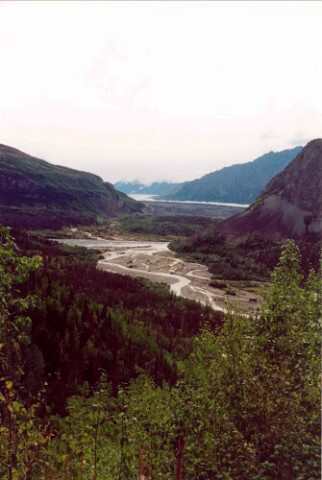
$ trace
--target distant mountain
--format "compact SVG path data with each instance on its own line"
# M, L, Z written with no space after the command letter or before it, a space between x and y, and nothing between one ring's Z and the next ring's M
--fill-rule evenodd
M142 189L146 186L142 183L135 181L130 182L124 181L119 181L113 184L115 189L126 194L133 194L140 193Z
M170 200L209 201L246 204L253 202L273 176L277 174L285 168L301 151L303 147L295 147L295 148L277 152L271 152L259 157L253 161L242 164L233 165L208 174L196 180L182 183L174 193L166 194L166 198Z
M89 223L122 213L128 213L138 211L142 208L141 204L116 191L113 186L95 175L52 164L27 154L14 148L0 144L0 223L14 226L43 228L57 227L68 224Z
M114 186L117 190L127 194L135 194L154 195L165 196L170 194L174 194L177 190L182 184L181 183L159 182L155 182L149 185L140 182L134 181L133 182L119 181L114 184Z
M261 236L274 239L287 238L315 237L321 240L322 234L322 139L317 139L308 143L287 168L273 178L259 197L247 210L223 222L219 228L222 233L238 236L242 236L255 233Z

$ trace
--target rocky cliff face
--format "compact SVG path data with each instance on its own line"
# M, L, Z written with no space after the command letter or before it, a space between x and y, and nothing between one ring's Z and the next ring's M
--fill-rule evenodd
M299 238L311 236L321 239L322 235L322 139L317 139L308 143L292 162L280 173L273 178L259 197L246 211L229 219L221 224L221 231L226 234L236 236L243 236L255 233L271 239L290 238Z
M0 223L18 226L43 227L58 226L66 224L89 223L122 213L129 213L141 210L141 205L123 194L115 190L111 184L103 182L101 178L95 175L51 164L45 161L33 157L6 145L0 145Z

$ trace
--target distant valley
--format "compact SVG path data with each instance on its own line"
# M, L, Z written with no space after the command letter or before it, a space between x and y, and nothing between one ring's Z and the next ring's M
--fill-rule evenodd
M181 183L161 182L154 182L151 184L145 184L138 181L119 181L114 184L115 189L122 192L126 194L135 194L164 196L173 194L179 189L182 184Z
M206 263L213 274L223 279L253 279L268 278L272 269L277 263L283 242L290 238L295 239L303 256L303 268L308 271L312 266L318 269L321 248L322 232L322 139L317 139L308 143L288 165L285 169L273 177L266 187L249 208L225 220L212 228L200 231L195 237L173 243L173 248L180 254L188 258L193 258L202 263Z
M322 139L315 139L307 144L290 164L270 181L266 187L253 204L245 211L223 223L219 231L223 233L235 236L244 236L256 234L264 238L277 239L285 238L322 237Z
M138 181L131 182L121 181L114 184L115 188L127 194L136 194L157 195L167 200L188 201L220 202L225 203L248 204L254 201L270 180L290 163L303 148L299 146L294 148L285 150L278 152L270 152L263 155L250 162L230 166L210 173L196 180L179 183L159 182L155 182L150 185L146 185Z
M55 475L42 477L69 480L71 472L77 472L77 478L92 479L93 438L89 436L102 417L99 433L99 458L107 458L111 449L116 453L96 480L114 479L123 438L124 418L135 442L130 453L134 459L142 446L142 438L147 418L153 422L153 436L160 445L181 426L184 415L192 425L197 411L205 433L211 432L213 419L223 419L223 411L230 423L222 422L213 438L232 446L230 458L239 469L241 439L251 424L251 462L256 447L264 443L256 433L262 429L264 414L254 421L254 415L269 397L267 432L275 438L276 431L289 433L289 424L280 429L280 417L274 418L284 404L282 418L289 419L290 393L298 389L299 348L309 348L313 358L319 358L319 334L309 330L314 322L319 333L318 276L312 276L302 289L302 277L319 265L322 227L322 140L313 140L284 169L273 177L254 202L247 208L194 201L163 201L137 202L94 175L53 165L8 147L0 147L0 222L16 226L12 240L8 231L0 228L0 266L5 273L4 292L9 280L13 285L34 254L42 256L42 264L12 294L13 314L22 288L31 298L27 313L32 322L27 344L21 347L21 355L16 355L26 372L21 381L21 399L27 393L38 399L44 384L46 395L41 405L47 421L54 433L49 441L50 452L61 452L77 466L62 477L60 464L48 454L47 440L38 437L44 446L37 458L46 458ZM301 421L304 433L319 399L318 372L316 368L317 393L308 412L311 385L307 388ZM263 349L263 325L267 330L267 346L283 346L283 361L266 370L272 351ZM283 338L286 324L294 339L294 368L289 368L290 343ZM189 433L189 426L184 436L199 449L200 431ZM218 391L225 401L218 411L208 409ZM165 455L165 466L175 451L175 436ZM10 436L0 429L0 439L7 452ZM239 400L241 379L250 399ZM262 478L261 463L254 477L252 464L248 479ZM16 360L6 374L17 380ZM170 408L167 422L163 421L163 400ZM123 478L137 478L138 463L133 461L132 474ZM88 452L88 473L84 474L83 451ZM282 373L286 388L275 387ZM246 478L243 465L234 478ZM173 411L180 411L179 424L173 421ZM6 344L14 346L16 328ZM306 341L317 338L315 351ZM83 450L77 450L79 438L83 438ZM296 238L296 243L283 244L287 238ZM201 478L196 468L190 478ZM289 444L292 451L295 437L293 432ZM297 409L291 421L297 426ZM16 324L21 326L21 315L16 315ZM22 418L22 427L33 425ZM280 267L271 274L280 257ZM215 478L221 475L221 463ZM7 358L13 351L7 347ZM167 478L173 478L173 467ZM275 474L269 480L283 477ZM17 244L17 254L11 246ZM276 399L276 409L270 413Z
M34 1L0 2L1 24L0 251L0 480L321 480L322 157L322 70L317 50L322 41L322 2L288 1Z

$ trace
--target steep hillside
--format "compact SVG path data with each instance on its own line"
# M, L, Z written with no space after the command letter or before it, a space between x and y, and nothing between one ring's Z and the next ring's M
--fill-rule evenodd
M58 227L65 224L90 223L122 213L128 213L140 210L142 206L122 193L116 191L111 184L105 182L98 176L64 167L51 164L43 160L38 159L16 149L5 145L0 145L0 223L16 226L33 227Z
M176 193L167 195L167 198L175 200L216 201L220 202L248 204L253 202L273 176L277 174L285 168L296 156L301 151L302 147L297 147L292 149L286 150L279 152L270 152L248 163L233 165L211 173L193 181L183 183Z
M321 238L322 234L322 139L317 139L308 143L286 169L273 178L259 198L245 211L229 219L221 224L220 232L240 236L256 233L267 238L283 238L287 237L298 238L311 236Z
M120 181L114 184L114 186L116 189L127 194L133 194L156 195L163 196L173 194L179 189L182 184L181 183L161 182L155 182L149 185L140 182L134 181L132 182Z

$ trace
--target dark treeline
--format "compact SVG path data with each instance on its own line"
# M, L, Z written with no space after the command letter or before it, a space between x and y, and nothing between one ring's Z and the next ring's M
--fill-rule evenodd
M96 216L84 215L76 211L65 211L64 213L60 211L49 211L44 208L34 208L9 206L5 206L0 206L0 220L2 224L8 225L16 229L24 228L25 229L56 229L58 230L66 226L77 225L91 225L96 222Z
M246 238L232 240L224 237L216 226L211 226L186 239L178 239L171 242L170 247L179 254L191 260L206 264L209 268L210 272L217 278L228 280L268 280L273 269L276 265L280 255L283 242L264 239L256 235L251 235ZM304 238L297 242L301 252L302 270L307 273L312 268L318 269L321 247L321 240L317 238Z
M135 216L125 216L120 219L121 230L127 233L164 236L173 237L191 237L197 232L211 226L218 224L218 220L207 217L178 215L174 216L142 215Z

